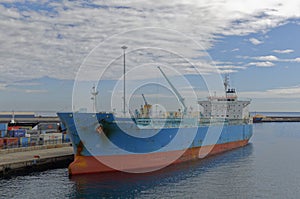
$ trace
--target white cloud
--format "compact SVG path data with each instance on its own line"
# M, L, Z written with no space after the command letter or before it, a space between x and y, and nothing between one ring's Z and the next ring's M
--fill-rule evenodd
M0 83L0 90L5 90L7 86L8 85L4 83Z
M224 70L220 70L220 74L227 74L234 73L238 72L238 70L230 69L226 69Z
M25 87L30 86L37 86L41 85L41 83L35 82L14 82L8 85L11 86L23 86L21 87L27 86Z
M272 89L267 91L267 92L277 95L283 96L287 95L291 96L289 95L294 95L299 96L300 94L300 86L293 86L295 87L284 88Z
M299 58L295 58L294 61L296 62L300 62L300 56Z
M246 56L235 56L238 58L247 59L258 60L262 62L251 62L245 66L250 66L252 65L266 67L270 66L274 66L275 65L271 62L291 62L289 63L296 62L300 62L300 57L289 59L285 59L279 58L276 56L272 55L269 55L265 56L252 57Z
M273 63L269 61L264 61L266 62L252 62L246 65L250 66L265 67L270 67L274 66L274 63Z
M217 65L216 67L218 68L221 74L225 74L234 73L238 72L238 70L243 70L247 68L244 66L228 65Z
M273 50L273 52L281 54L287 54L292 53L295 51L291 49L287 49L285 50Z
M258 45L263 43L263 42L255 38L250 38L249 41L254 45Z
M271 89L264 91L255 91L239 92L239 96L241 97L254 98L268 98L272 99L285 98L300 98L300 87L299 85L297 86L287 87L283 88L279 88Z
M264 56L254 57L254 59L264 61L278 61L279 60L276 56L272 55L267 55L269 56Z
M26 93L47 93L48 91L47 90L33 89L27 89L23 91Z
M33 1L34 3L49 7L51 9L37 10L28 6L27 1L20 1L20 5L27 9L18 9L14 1L6 1L13 6L8 9L0 2L0 24L1 28L0 35L0 67L1 71L0 78L5 81L11 81L48 76L63 79L73 79L80 65L91 50L99 44L115 34L139 28L152 27L164 28L168 30L175 30L187 36L202 46L201 51L211 48L219 35L245 35L258 32L265 32L284 23L287 19L300 17L300 2L291 0L285 1L255 1L251 0L239 1L234 0L222 1L183 1L179 0L158 2L153 0L115 1L80 1L64 1L60 2L44 1ZM186 39L159 32L149 34L145 28L144 34L133 32L121 36L116 40L103 46L98 59L93 60L93 67L102 69L113 60L121 56L120 46L126 43L132 50L136 46L162 46L176 53L186 51L189 56L184 58L191 59L199 56L199 48L191 48L187 44ZM155 62L158 56L151 56L147 53L148 57L128 57L128 69L137 62L142 63ZM112 79L116 73L122 69L121 60L116 60L121 62L114 63L115 69L110 72ZM173 65L175 59L169 57L165 59L158 57L165 62L171 60ZM176 46L182 47L179 51ZM181 68L179 63L177 68ZM100 74L92 74L98 76Z

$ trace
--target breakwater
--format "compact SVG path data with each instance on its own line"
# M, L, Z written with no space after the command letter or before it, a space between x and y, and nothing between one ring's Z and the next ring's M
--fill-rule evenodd
M255 123L266 122L300 122L300 117L290 116L267 116L263 117L259 119L253 119L254 124Z

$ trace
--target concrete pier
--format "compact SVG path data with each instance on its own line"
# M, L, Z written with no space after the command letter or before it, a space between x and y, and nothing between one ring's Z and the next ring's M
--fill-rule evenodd
M22 148L2 150L0 152L0 177L8 177L12 175L29 173L35 171L39 171L46 170L52 168L59 168L66 167L72 162L74 157L73 152L73 148L68 144L62 144L58 145L52 145L40 146L36 148Z
M266 122L300 122L300 117L293 117L281 116L283 117L277 116L265 116L267 117L263 117L260 121L254 121L255 123Z

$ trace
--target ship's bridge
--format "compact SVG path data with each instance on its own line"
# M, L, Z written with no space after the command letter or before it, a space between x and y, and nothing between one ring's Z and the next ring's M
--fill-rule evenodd
M203 107L203 112L202 114L204 118L222 118L238 120L249 118L249 112L246 107L250 104L250 100L248 99L238 99L235 89L228 89L225 96L210 96L206 99L199 99L197 103Z

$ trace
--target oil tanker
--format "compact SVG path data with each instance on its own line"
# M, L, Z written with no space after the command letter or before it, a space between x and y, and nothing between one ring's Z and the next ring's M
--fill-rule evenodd
M88 113L64 112L58 113L59 118L66 127L72 142L75 156L74 160L69 166L69 174L72 175L105 172L118 171L130 172L135 173L148 172L160 169L171 164L180 163L192 160L200 159L246 145L252 135L252 122L247 107L250 103L249 99L239 100L235 89L229 88L228 79L226 76L224 83L225 87L225 94L222 96L211 96L204 99L198 99L198 104L203 107L202 111L198 115L199 117L186 114L186 107L182 101L184 109L180 112L174 113L167 113L162 117L149 117L149 110L152 107L146 101L140 112L129 118L122 117L118 117L113 113L106 112ZM177 95L179 100L183 99L167 78L161 69L160 70Z

